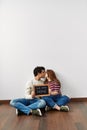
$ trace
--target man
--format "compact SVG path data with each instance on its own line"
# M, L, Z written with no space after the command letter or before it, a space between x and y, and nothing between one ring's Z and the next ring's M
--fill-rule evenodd
M35 114L41 116L42 116L41 110L39 109L44 108L45 108L46 104L46 102L42 99L38 99L40 98L35 97L35 95L33 87L35 85L44 84L44 80L43 82L42 78L45 78L45 68L41 66L37 66L33 71L34 77L34 79L29 82L27 82L26 87L25 94L25 98L15 99L14 99L10 101L10 105L16 108L16 114L19 115L20 115L20 112L22 112L27 115L31 114L29 113Z

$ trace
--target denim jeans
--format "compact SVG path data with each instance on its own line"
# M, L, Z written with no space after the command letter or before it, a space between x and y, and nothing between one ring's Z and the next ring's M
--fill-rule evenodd
M57 95L44 96L42 99L44 99L46 102L47 106L52 107L50 108L54 108L55 105L62 106L62 105L66 105L70 100L70 98L69 97L65 95L63 96L59 94Z
M20 98L18 99L14 99L10 101L10 105L16 108L26 114L29 115L30 111L36 109L40 108L44 108L46 106L46 102L42 99L37 99L39 98L30 99Z

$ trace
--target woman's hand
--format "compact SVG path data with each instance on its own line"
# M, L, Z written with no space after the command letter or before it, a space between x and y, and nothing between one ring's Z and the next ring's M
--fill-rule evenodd
M57 95L58 93L58 91L52 91L51 90L50 95Z

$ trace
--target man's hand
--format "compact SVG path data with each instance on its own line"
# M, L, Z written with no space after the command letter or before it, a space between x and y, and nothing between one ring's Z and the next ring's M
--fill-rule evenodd
M35 92L33 90L31 93L32 98L36 97L35 96Z

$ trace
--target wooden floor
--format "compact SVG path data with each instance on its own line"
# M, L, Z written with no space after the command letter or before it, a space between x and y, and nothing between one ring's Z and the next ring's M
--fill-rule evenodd
M0 105L0 130L87 130L87 102L71 102L70 104L69 102L70 111L68 112L59 112L54 110L54 111L45 112L47 113L42 117L34 116L32 115L28 116L24 115L20 116L16 116L15 111L16 110L7 104L4 104Z

